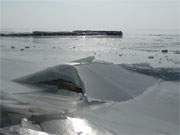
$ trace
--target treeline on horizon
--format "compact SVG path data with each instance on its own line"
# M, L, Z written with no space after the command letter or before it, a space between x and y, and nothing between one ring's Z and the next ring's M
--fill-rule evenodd
M73 31L60 31L56 32L44 31L34 31L30 33L0 33L0 36L77 36L92 35L97 35L112 36L118 36L122 37L123 33L122 31L100 31L94 30L96 31L92 30L77 30Z

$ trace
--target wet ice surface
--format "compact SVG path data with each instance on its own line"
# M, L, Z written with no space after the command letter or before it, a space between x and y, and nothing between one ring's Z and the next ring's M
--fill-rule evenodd
M94 135L105 134L109 135L124 134L130 134L165 135L170 134L175 135L179 133L179 79L174 80L170 79L172 75L178 76L179 70L179 36L172 34L145 34L141 35L124 35L123 39L116 38L68 37L63 38L58 37L34 38L1 38L1 93L1 110L2 114L1 121L1 126L8 126L1 129L0 133L11 135L12 134L50 134L73 135L71 134L83 135L87 134ZM19 84L12 80L33 74L55 66L69 63L75 67L85 86L89 102L82 100L82 95L71 91L63 90L58 90L53 86L40 87L36 85ZM165 78L160 76L163 70L166 76ZM80 59L88 56L93 56L86 59ZM147 63L151 65L149 66L140 63ZM167 53L160 52L167 49ZM165 73L171 71L169 76ZM126 67L121 67L121 64L126 65ZM111 62L106 64L102 61ZM28 120L23 121L24 117ZM96 62L92 61L94 57ZM45 75L42 79L46 79Z
M5 54L1 56L7 58L12 58L21 60L25 60L32 61L44 65L45 67L72 61L89 56L95 56L96 59L115 63L119 64L122 63L149 63L153 66L164 67L164 66L169 67L175 67L179 66L180 61L178 52L180 51L179 47L180 45L179 38L179 34L169 33L164 34L160 33L153 34L149 33L133 34L125 33L123 39L119 38L93 37L50 37L30 38L32 37L26 38L11 38L7 37L5 38L1 37L1 48ZM168 49L168 53L163 53L160 51ZM153 59L149 59L148 56L153 56ZM34 58L29 59L33 54ZM29 46L31 48L25 48ZM22 51L19 49L25 49Z

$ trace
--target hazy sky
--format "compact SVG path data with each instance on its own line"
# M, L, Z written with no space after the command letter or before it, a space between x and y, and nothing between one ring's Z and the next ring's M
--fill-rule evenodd
M176 29L180 26L178 26L178 21L180 17L180 13L177 12L180 7L179 0L1 0L1 8L0 12L1 18L1 29L6 30L24 31L41 30L52 30L58 31L63 30L86 29L101 29L112 30L135 29Z

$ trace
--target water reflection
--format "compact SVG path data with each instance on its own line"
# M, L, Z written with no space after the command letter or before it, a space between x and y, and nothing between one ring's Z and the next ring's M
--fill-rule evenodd
M86 37L87 36L82 36L82 39L85 39Z

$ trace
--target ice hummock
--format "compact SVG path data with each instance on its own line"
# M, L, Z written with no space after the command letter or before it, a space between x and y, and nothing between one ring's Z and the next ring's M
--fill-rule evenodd
M149 87L156 83L156 79L145 75L136 73L123 68L122 66L110 63L104 63L92 62L94 63L75 65L76 66L70 65L60 65L48 68L44 70L16 79L13 81L26 84L35 85L40 87L45 86L49 86L54 85L59 91L62 89L84 94L86 93L88 97L102 100L125 101L133 98L141 94Z
M69 90L81 93L84 93L84 85L78 74L76 69L73 66L69 65L58 65L60 66L55 66L36 73L34 73L30 75L25 76L14 80L16 82L17 82L34 85L42 84L47 85L54 85L58 87L58 88L69 89Z

